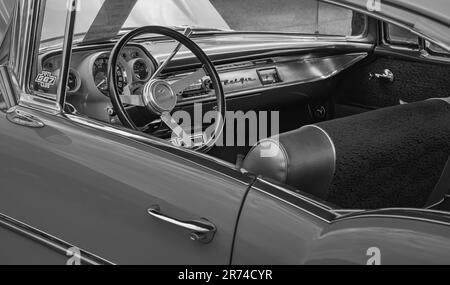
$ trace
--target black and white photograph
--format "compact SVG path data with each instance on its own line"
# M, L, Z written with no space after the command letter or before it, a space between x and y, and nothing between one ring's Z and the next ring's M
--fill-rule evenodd
M173 281L281 281L283 269L308 265L321 268L332 265L380 266L397 265L450 265L450 0L0 0L0 265L159 265L149 271Z

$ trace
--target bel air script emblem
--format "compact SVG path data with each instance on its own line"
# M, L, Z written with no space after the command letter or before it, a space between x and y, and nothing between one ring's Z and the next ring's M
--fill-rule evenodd
M226 80L222 81L222 82L224 86L230 86L238 84L245 85L243 84L248 83L256 81L257 79L249 77L241 77L243 78L238 78L230 80Z

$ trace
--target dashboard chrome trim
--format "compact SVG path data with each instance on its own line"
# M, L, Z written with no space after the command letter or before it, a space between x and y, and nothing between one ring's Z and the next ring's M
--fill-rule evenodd
M258 70L268 68L273 68L277 70L281 80L281 82L268 85L264 85L259 81L259 87L252 88L247 90L239 90L228 92L225 85L224 88L227 98L233 98L248 95L261 93L273 90L278 88L289 87L301 84L311 83L328 79L342 72L346 69L366 58L369 54L365 52L361 53L353 53L341 55L318 57L313 57L288 61L277 60L270 64L256 65L250 67L247 65L242 69L233 69L233 74L227 77L238 76L240 79L243 71L249 73L254 72L257 79L258 77ZM214 94L204 94L197 97L192 97L179 101L178 106L182 106L214 100ZM299 63L300 68L293 68L284 73L281 69L282 64L288 65L293 63ZM304 75L309 73L310 77L301 79L295 79L297 74ZM223 70L218 66L219 74L223 79L223 74L229 72ZM243 84L247 82L255 83L252 81L246 81L238 82ZM290 78L289 82L285 78ZM234 72L238 73L235 76Z

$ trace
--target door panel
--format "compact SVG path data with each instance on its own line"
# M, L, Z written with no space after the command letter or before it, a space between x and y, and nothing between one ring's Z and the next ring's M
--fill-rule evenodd
M333 215L303 198L283 191L263 181L256 181L248 195L239 221L232 261L234 265L262 265L266 264L281 265L287 264L297 265L304 264L309 254L309 248L320 237L321 233L327 225L327 219L331 219Z
M338 98L338 103L342 104L366 107L367 110L397 105L399 104L400 100L410 103L440 97L449 97L450 83L447 77L450 72L450 65L444 63L440 64L436 63L425 62L394 56L388 56L384 55L380 56L376 55L362 65L345 74L340 84ZM369 73L377 73L381 74L386 68L393 72L395 79L393 83L369 79Z
M46 126L38 130L19 126L6 121L4 114L0 113L0 171L1 175L0 202L0 212L59 238L116 264L228 264L230 260L232 240L240 207L250 179L238 173L230 175L230 169L220 166L206 159L199 159L196 163L170 153L171 148L162 149L82 126L65 119L27 110L42 120ZM187 231L152 218L146 211L157 204L165 214L184 220L196 220L204 218L215 224L218 230L213 241L208 244L192 241ZM210 164L210 169L200 164Z

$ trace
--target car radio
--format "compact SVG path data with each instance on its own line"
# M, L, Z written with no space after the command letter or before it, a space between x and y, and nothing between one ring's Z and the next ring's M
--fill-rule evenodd
M262 69L257 71L259 78L263 85L269 85L278 83L282 82L276 68L270 68L268 69Z

